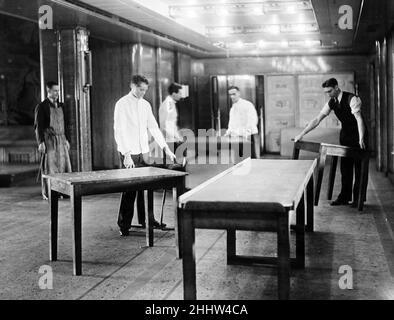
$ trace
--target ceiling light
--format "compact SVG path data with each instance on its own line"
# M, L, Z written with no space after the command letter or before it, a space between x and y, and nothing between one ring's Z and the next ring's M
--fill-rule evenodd
M228 16L229 12L227 9L222 7L223 8L219 8L216 10L216 14L221 17L223 17Z
M296 12L296 7L294 5L290 5L286 8L286 12L289 14L295 14Z
M289 41L289 46L292 47L299 47L297 48L306 47L310 48L315 47L321 47L321 41L319 40L309 40L303 41L295 40L293 41Z
M256 7L252 9L252 13L255 15L263 15L264 13L263 7L259 7L261 6L257 7Z
M238 40L235 44L235 47L240 49L243 48L244 44L243 42L239 40L239 42Z
M257 44L258 47L261 48L262 48L266 46L266 42L264 40L260 40Z
M196 12L192 9L185 11L184 14L186 18L197 18L197 16Z
M279 34L280 32L280 26L278 25L271 25L267 27L266 30L268 32L274 34Z
M319 28L317 23L309 23L305 24L287 24L281 25L281 33L314 33L319 32Z
M288 47L289 46L289 42L285 40L281 41L280 45L283 47Z

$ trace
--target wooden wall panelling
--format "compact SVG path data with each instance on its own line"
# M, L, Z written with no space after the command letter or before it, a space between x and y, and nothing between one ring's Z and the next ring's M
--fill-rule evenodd
M43 100L47 97L45 85L47 81L58 81L58 59L57 40L58 34L53 30L43 30L39 29L40 58L40 70L41 92L41 99Z
M193 108L194 104L192 100L192 95L190 95L192 82L191 70L192 66L192 60L190 56L184 54L176 53L177 59L176 57L177 66L175 76L175 81L183 85L189 85L189 97L185 99L178 103L179 119L179 127L182 128L193 129Z
M78 135L77 108L76 93L76 43L75 30L72 29L68 30L61 30L61 35L60 39L61 43L61 61L58 62L63 66L62 73L64 92L64 104L65 106L64 111L67 122L67 130L69 134L70 144L70 154L72 166L74 171L78 171L79 159L78 160L79 145L80 143Z
M388 170L388 161L387 157L388 151L387 144L388 146L388 138L387 134L388 130L388 121L387 117L388 113L387 94L388 96L387 83L387 51L388 53L387 46L387 39L385 38L381 43L381 67L380 71L381 77L381 111L380 115L381 119L381 139L382 167L382 171L387 174Z
M116 143L114 137L113 123L114 119L114 110L116 102L130 91L131 65L133 46L128 44L112 43L105 41L96 39L92 39L90 43L93 55L93 76L92 99L92 136L93 158L93 165L94 169L111 169L119 167L119 158Z
M388 169L389 174L394 174L394 158L392 153L394 150L394 131L393 133L394 127L394 114L393 110L394 106L394 83L393 79L394 75L394 60L393 62L394 56L394 36L392 33L388 39L388 45L387 56L388 60L387 67L387 78L388 98L387 102L388 108L387 118L388 124L388 129L387 133L388 137L387 149Z

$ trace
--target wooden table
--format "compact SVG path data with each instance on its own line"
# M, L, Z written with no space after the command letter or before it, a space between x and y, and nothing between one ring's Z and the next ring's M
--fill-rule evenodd
M72 221L73 253L73 267L74 275L82 275L82 196L132 191L147 190L148 206L146 213L146 240L147 246L153 246L153 221L154 217L153 208L153 190L173 188L173 198L175 213L176 244L178 248L179 234L179 229L176 223L177 207L177 202L178 196L184 192L186 173L163 169L150 167L126 169L78 173L69 173L50 175L44 175L44 178L48 179L50 193L49 194L50 214L51 219L50 226L50 261L57 261L58 227L58 199L61 194L70 196Z
M320 154L321 142L309 141L308 141L301 140L294 143L293 155L292 159L294 160L298 160L299 159L299 155L301 150L307 151ZM316 183L315 190L315 197L314 202L315 206L317 206L319 201L320 195L320 189L322 188L317 188L318 182L317 184L318 179L316 179L315 182ZM316 168L315 176L318 177L319 171L317 165ZM294 139L291 140L294 141ZM321 187L321 182L320 185Z
M278 295L280 299L289 299L290 272L291 266L301 268L305 267L305 210L307 217L307 229L313 232L313 196L314 190L313 173L318 161L304 160L295 161L289 160L254 160L248 159L227 170L181 196L179 200L178 217L181 221L182 229L182 246L184 289L184 299L196 300L196 271L194 247L195 243L195 229L227 229L227 264L266 264L278 266ZM277 232L278 238L278 258L256 257L248 257L236 255L236 230ZM290 259L289 225L289 214L290 210L296 210L296 259Z
M317 206L319 201L321 188L324 172L327 156L331 156L331 161L327 195L328 200L332 199L333 190L335 179L337 163L338 163L338 157L347 157L359 160L361 160L361 177L358 201L358 207L359 211L363 211L364 201L366 196L368 181L370 151L338 145L309 141L305 141L301 140L296 142L294 145L293 155L293 159L298 159L299 157L300 150L302 150L319 153L319 164L317 168L317 177L315 191L315 205Z

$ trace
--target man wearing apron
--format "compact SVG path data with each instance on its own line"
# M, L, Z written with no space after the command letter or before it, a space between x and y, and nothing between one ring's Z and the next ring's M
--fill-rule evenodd
M351 93L339 90L337 79L332 78L323 83L323 88L325 92L330 98L329 102L325 106L319 115L307 125L300 135L295 138L295 142L301 140L303 136L317 127L325 117L326 117L333 111L340 122L342 126L340 134L340 144L349 147L356 148L367 149L368 135L365 123L362 115L361 108L362 103L360 98ZM352 207L356 207L358 200L358 191L360 186L361 170L361 161L350 158L341 158L341 165L342 185L341 192L336 200L330 204L334 206L343 205L347 205L353 198ZM355 172L355 180L353 188L353 169Z
M58 102L59 94L59 85L55 82L51 81L46 84L47 98L36 107L35 112L35 123L34 125L36 137L38 145L38 149L41 154L41 162L40 169L41 173L42 195L44 200L48 200L48 185L46 179L42 179L42 174L51 174L72 172L69 152L70 150L70 145L66 137L64 113L63 112L63 105Z

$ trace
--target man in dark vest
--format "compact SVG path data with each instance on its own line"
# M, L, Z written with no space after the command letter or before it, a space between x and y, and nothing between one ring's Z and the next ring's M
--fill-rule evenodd
M362 103L360 98L351 93L339 90L337 79L332 78L323 83L322 87L330 99L318 116L308 124L306 128L295 139L295 141L301 140L303 136L317 127L325 117L326 118L332 110L341 123L342 127L340 134L340 144L346 146L356 148L367 149L367 145L368 139L366 126L361 111L361 107ZM355 208L358 200L358 191L360 186L361 166L361 161L348 158L341 158L341 164L342 186L341 192L336 200L331 203L332 206L347 205L352 199L353 192L353 199L352 206ZM353 171L355 171L355 182L353 188Z

